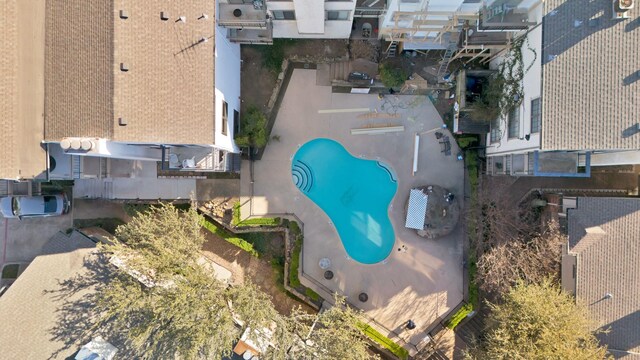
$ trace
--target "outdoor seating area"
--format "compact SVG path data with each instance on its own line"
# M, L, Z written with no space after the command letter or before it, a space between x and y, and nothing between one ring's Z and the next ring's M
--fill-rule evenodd
M435 135L438 140L441 147L441 153L443 153L447 156L451 156L451 143L450 139L448 135L444 135L440 132L436 132Z

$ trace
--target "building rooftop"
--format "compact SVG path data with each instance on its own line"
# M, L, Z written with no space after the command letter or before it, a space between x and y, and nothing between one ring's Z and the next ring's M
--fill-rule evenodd
M578 198L576 209L570 209L568 214L569 252L577 257L575 272L575 289L577 299L586 303L592 315L603 329L611 328L609 333L599 335L600 340L609 347L613 355L623 356L625 351L640 352L640 294L640 240L640 198Z
M98 1L71 0L69 1L47 1L46 32L45 140L58 141L65 137L96 137L125 142L180 144L214 144L214 55L215 3L207 0L193 0L177 1L155 0L136 2L121 0Z
M0 179L32 178L44 175L47 163L46 154L41 145L43 124L43 94L42 89L44 85L43 70L43 47L36 44L44 44L44 34L39 31L44 21L44 2L35 0L9 0L0 2L2 17L0 29L3 39L0 43L0 101L0 156Z
M68 359L84 345L80 339L73 339L74 331L73 320L62 317L64 307L72 303L76 303L92 291L89 287L71 292L61 291L66 281L88 273L87 265L96 245L83 235L77 232L68 235L59 232L44 246L44 254L34 260L0 299L0 318L4 319L0 332L0 341L3 358L18 359ZM82 313L83 308L74 308L77 313Z
M640 14L640 7L636 4L635 8L628 11L629 20L613 20L612 0L549 0L544 2L543 39L541 58L543 66L542 136L541 150L595 150L640 149L640 128L636 127L640 120L638 116L640 109L640 69L637 62L640 57L640 27L637 19Z

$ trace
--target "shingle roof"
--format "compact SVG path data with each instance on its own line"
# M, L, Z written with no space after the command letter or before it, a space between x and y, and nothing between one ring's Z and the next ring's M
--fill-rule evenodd
M544 3L543 40L541 59L543 64L542 115L542 129L541 150L587 150L640 149L640 131L635 130L636 123L640 122L640 70L638 63L640 56L640 28L637 24L640 11L638 4L630 11L628 20L612 20L612 0L548 0Z
M87 1L77 0L65 1L47 0L46 5L45 48L45 138L49 140L59 140L65 136L113 138L113 6L112 1Z
M601 340L611 349L636 352L640 352L640 199L630 198L578 198L577 209L570 210L568 218L569 224L569 252L577 255L576 280L576 297L588 305L589 310L599 325L605 328L611 327L611 332L600 336ZM611 299L604 298L607 293L614 295Z
M47 24L47 83L46 140L57 141L64 137L79 136L108 138L115 141L178 144L212 144L214 140L214 2L207 0L190 0L176 1L158 0L136 1L112 0L106 1L68 0L64 1L48 1ZM168 20L161 20L161 11L168 15ZM121 71L121 62L127 66L129 71ZM126 121L126 126L119 126L120 117ZM179 17L184 17L185 21L178 21Z
M0 342L2 349L2 357L8 359L67 359L80 349L81 343L75 344L67 349L64 344L70 341L74 330L71 322L65 324L68 328L68 338L55 329L60 323L60 310L67 304L80 299L92 290L87 288L63 295L60 290L64 285L64 281L87 272L86 265L96 245L79 233L75 232L68 236L60 232L45 245L45 253L34 260L0 299L0 318L4 320L0 330ZM79 308L78 312L84 311Z
M0 25L0 32L6 40L0 41L0 82L0 114L4 114L0 118L2 129L0 132L0 160L0 177L14 177L18 172L16 167L15 154L13 150L14 132L14 125L17 113L17 21L7 21L16 18L17 12L17 6L15 1L3 1L0 5L0 13L2 13L4 18Z
M42 99L43 75L41 49L36 45L43 39L38 30L44 17L44 5L40 0L5 0L0 3L0 13L2 17L0 24L1 37L0 46L0 179L32 178L41 175L46 169L46 154L41 146L43 121L42 114Z

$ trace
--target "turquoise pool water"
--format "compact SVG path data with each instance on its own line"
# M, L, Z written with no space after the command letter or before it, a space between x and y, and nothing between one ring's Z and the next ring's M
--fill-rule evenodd
M336 228L345 249L349 256L360 263L373 264L384 260L389 254L394 246L395 236L388 214L388 207L397 189L397 181L393 172L384 164L377 161L360 159L353 156L340 144L334 140L319 138L308 142L301 146L292 159L292 177L295 185L327 214Z

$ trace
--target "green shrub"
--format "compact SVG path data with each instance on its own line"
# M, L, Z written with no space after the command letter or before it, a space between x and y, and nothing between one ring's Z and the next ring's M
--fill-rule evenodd
M471 303L467 303L460 308L451 318L447 323L447 327L450 329L455 329L456 326L470 314L473 310L473 306Z
M248 107L241 119L241 128L238 134L236 134L235 140L237 145L241 147L264 147L267 143L269 138L267 132L267 119L264 113L260 109L253 105Z
M477 137L473 136L461 136L456 139L459 146L463 150L477 143L478 141Z
M259 252L255 249L253 244L219 227L208 219L204 218L202 225L203 227L212 233L222 238L228 242L236 246L250 254L255 257L259 257Z
M292 255L289 270L289 285L294 288L300 286L301 284L299 280L298 273L300 262L301 242L296 241L294 247L292 251Z
M404 360L408 358L409 354L408 351L385 336L380 333L372 327L368 325L361 322L357 322L357 327L361 330L364 335L368 337L372 340L390 351L399 358Z
M293 221L290 221L288 224L289 229L292 236L297 237L300 235L301 235L301 230L297 222Z
M297 42L293 39L274 39L273 44L268 46L260 45L259 49L263 51L263 65L268 69L275 73L279 73L282 67L282 64L285 58L285 48Z
M139 213L143 213L147 212L152 205L151 204L141 203L125 203L124 206L124 210L126 214L132 217L136 217Z
M407 78L407 76L403 69L392 68L388 65L382 64L380 66L380 76L383 83L386 87L399 87L404 83Z
M320 296L320 295L316 293L316 292L309 288L306 288L305 293L308 297L314 301L319 301L321 297Z
M240 210L241 207L240 202L236 202L235 204L234 202L232 213L232 219L231 224L232 226L236 226L241 221Z
M476 282L477 264L474 256L469 256L468 264L469 278L469 303L476 307L478 306L478 286Z

